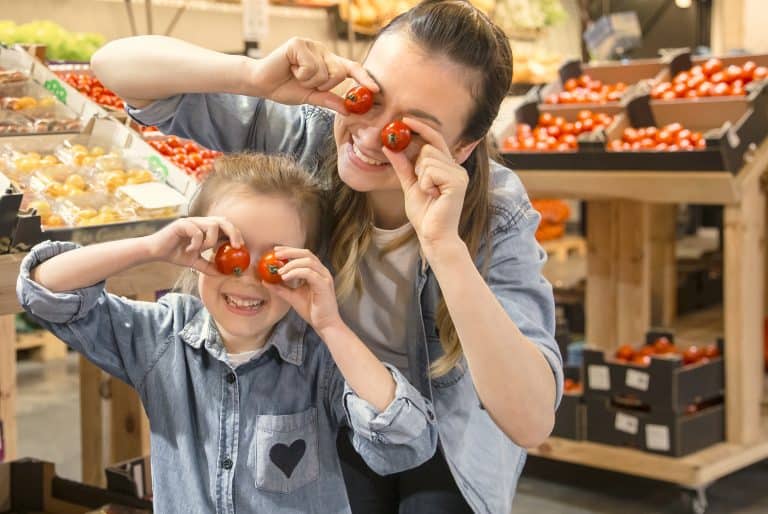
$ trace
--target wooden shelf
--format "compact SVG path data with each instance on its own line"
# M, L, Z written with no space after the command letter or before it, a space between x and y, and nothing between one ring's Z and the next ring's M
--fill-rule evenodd
M629 171L535 170L514 170L525 185L528 194L532 197L575 198L588 200L599 199L624 199L655 203L733 204L739 201L738 178L729 172Z
M679 458L656 455L638 450L605 445L591 442L552 438L536 449L528 452L534 456L664 481L691 488L705 486L725 476L768 457L768 415L763 412L761 437L754 444L744 445L729 443L720 443L699 452Z

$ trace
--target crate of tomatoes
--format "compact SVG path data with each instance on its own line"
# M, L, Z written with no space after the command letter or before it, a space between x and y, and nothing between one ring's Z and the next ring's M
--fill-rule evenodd
M205 148L191 140L183 139L176 136L145 136L147 143L198 182L203 180L213 169L213 161L223 153Z

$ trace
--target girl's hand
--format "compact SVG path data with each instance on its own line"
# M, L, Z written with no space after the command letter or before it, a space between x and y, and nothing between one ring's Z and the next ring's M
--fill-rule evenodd
M360 64L331 53L319 43L308 39L295 37L290 39L263 59L253 61L249 80L257 95L284 104L302 104L307 103L329 108L343 114L347 114L344 104L344 99L329 91L349 77L376 93L380 89Z
M262 283L269 291L284 299L296 310L299 315L319 333L341 322L335 293L334 280L330 272L310 250L279 246L274 249L276 258L289 260L287 264L280 268L279 273L284 282L295 281L300 285L296 288L264 282Z
M428 252L443 243L454 243L459 236L458 228L469 178L466 170L454 160L446 142L441 134L426 124L415 119L406 117L402 121L427 142L421 149L414 165L409 161L404 152L396 153L382 146L382 150L392 165L400 181L404 193L406 214L414 228L424 251Z
M206 250L215 248L220 240L222 235L227 238L234 247L238 248L244 244L240 231L231 223L222 217L194 217L182 218L173 222L154 234L146 237L152 257L186 267L190 267L207 274L212 275L220 274L214 263L205 259L200 255Z

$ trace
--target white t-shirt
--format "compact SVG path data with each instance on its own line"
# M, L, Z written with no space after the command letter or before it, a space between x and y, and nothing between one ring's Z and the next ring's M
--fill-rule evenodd
M235 368L252 360L264 353L266 346L260 348L260 349L238 353L228 353L227 356L232 368Z
M387 230L374 227L371 246L364 256L360 264L360 271L365 288L359 296L355 291L340 307L341 315L350 327L379 359L393 365L406 375L408 370L407 342L405 338L406 316L412 307L415 279L417 272L419 252L418 240L415 236L396 249L381 255L382 248L412 230L411 225L407 224L396 229Z

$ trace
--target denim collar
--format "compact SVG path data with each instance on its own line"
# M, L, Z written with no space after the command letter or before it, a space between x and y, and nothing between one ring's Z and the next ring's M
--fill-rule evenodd
M302 364L304 356L304 338L307 325L292 308L274 327L266 343L265 348L275 347L279 355L284 361L298 366ZM178 334L182 340L194 349L199 349L203 346L216 360L226 361L226 350L222 342L219 332L211 315L205 308L201 308Z

